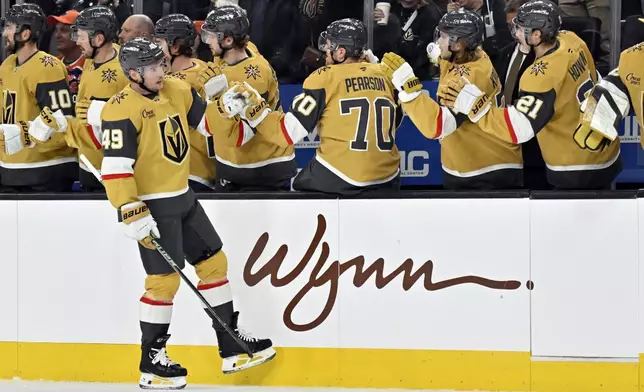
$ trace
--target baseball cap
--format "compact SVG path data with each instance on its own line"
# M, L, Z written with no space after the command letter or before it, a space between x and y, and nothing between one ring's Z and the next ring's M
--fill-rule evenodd
M79 12L75 10L70 10L65 13L65 14L58 16L53 16L53 15L48 17L47 20L48 25L53 25L57 23L60 23L70 25L74 22L76 18L79 14Z

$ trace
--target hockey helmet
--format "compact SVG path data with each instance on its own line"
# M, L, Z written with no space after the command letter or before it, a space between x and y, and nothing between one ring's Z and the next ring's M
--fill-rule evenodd
M184 39L186 44L192 46L196 37L196 29L191 19L185 15L181 14L170 14L159 19L155 25L154 36L157 38L165 39L171 47L177 39Z
M146 38L139 37L129 41L122 46L119 53L119 61L122 68L127 77L131 79L129 72L130 70L134 70L143 76L143 68L165 60L165 54L160 46Z
M30 3L23 3L19 4L15 4L7 11L3 25L7 23L12 23L16 25L16 35L28 28L31 32L31 40L36 41L39 39L42 32L44 30L46 19L45 15L39 5Z
M562 22L561 12L556 4L549 0L534 0L522 5L512 23L516 26L523 29L527 42L530 34L535 30L541 31L543 41L553 41L561 28Z
M437 41L441 33L446 34L449 38L449 44L452 45L461 40L465 41L467 50L474 50L482 44L484 39L485 26L482 18L475 13L464 9L450 12L444 15L439 22L435 32L435 41Z
M79 13L72 26L72 40L76 41L78 29L87 30L89 33L90 38L92 38L98 34L103 34L105 42L111 42L117 37L118 27L118 22L114 13L110 8L103 6L94 6L84 10Z
M242 8L231 5L216 8L209 13L202 27L202 41L208 44L208 33L212 33L216 35L218 41L222 42L225 37L231 37L236 45L245 44L249 39L250 24L248 19Z
M318 42L318 49L324 53L328 48L332 52L341 47L347 51L347 57L359 57L366 50L367 44L367 34L365 26L362 21L350 18L346 18L332 22L325 31L320 34ZM330 47L327 48L327 39L330 43Z

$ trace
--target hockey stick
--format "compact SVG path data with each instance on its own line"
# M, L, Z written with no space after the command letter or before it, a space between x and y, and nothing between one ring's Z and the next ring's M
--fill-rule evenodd
M190 288L206 308L207 312L212 316L247 354L249 358L253 358L253 355L249 348L230 328L226 323L224 323L200 292L182 271L172 258L159 243L156 238L150 235L151 241L159 253L163 258L165 260ZM85 164L100 183L104 185L101 175L89 160L82 153L80 156L81 161Z

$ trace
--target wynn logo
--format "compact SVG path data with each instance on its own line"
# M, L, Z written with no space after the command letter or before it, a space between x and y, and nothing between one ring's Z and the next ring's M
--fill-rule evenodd
M307 250L295 268L290 271L280 271L283 263L288 254L288 245L282 244L267 263L254 272L255 266L263 255L270 237L268 233L263 233L258 239L248 258L243 272L244 282L251 287L270 277L270 284L275 288L287 286L300 276L309 264L317 249L321 247L320 255L307 281L285 308L283 316L284 324L291 330L300 332L311 330L319 326L328 318L334 307L338 296L339 280L344 273L353 269L353 284L357 289L366 284L372 276L376 289L382 289L393 282L397 277L402 276L402 289L408 291L421 280L426 291L436 291L463 284L475 284L495 290L518 290L521 286L521 282L514 280L500 281L478 276L461 276L437 282L433 282L434 261L428 260L417 268L415 262L409 257L390 274L385 274L385 260L379 257L371 264L367 264L364 256L360 255L344 262L334 261L323 271L331 251L329 245L323 238L327 227L326 220L323 215L318 215L316 231ZM327 301L317 317L312 321L301 323L293 321L294 310L306 296L315 289L324 289L328 294ZM533 288L532 282L527 281L528 290Z

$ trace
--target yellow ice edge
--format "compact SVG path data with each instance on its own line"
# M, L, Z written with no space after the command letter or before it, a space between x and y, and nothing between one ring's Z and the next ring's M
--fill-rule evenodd
M639 363L532 361L528 352L367 349L333 348L276 348L277 356L272 362L232 375L222 375L217 346L178 346L168 345L169 356L187 368L189 373L188 381L193 384L334 387L473 390L506 391L571 392L593 392L598 391L625 392L644 391ZM27 380L136 383L140 375L138 369L140 350L139 345L0 342L0 378L18 377Z

